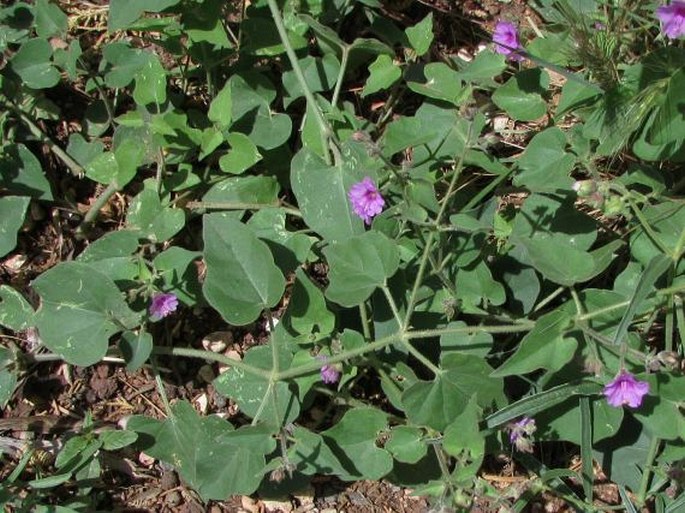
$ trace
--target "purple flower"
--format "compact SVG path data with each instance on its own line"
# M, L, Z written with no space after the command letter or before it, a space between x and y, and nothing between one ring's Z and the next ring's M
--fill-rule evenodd
M517 28L513 23L505 21L500 21L496 24L493 36L493 40L495 43L495 51L500 54L507 56L508 59L519 61L524 60L524 57L518 54L516 50L521 48L519 41Z
M377 188L370 177L365 177L362 181L354 184L350 189L348 195L354 211L368 226L371 222L372 218L382 212L385 202Z
M174 294L168 293L158 293L153 295L149 310L151 321L157 321L173 313L178 308L178 299Z
M659 7L656 11L656 14L662 24L662 29L666 36L672 39L677 38L685 34L685 2L676 0L669 5Z
M337 367L338 366L327 364L328 357L324 355L318 355L317 359L325 363L320 370L321 380L326 384L334 384L338 382L340 378L341 374Z
M603 392L607 399L607 401L611 406L620 407L627 404L630 408L636 408L641 405L643 398L649 391L649 383L636 380L632 374L622 369L615 379L607 384L604 388Z
M516 423L510 423L507 427L510 433L510 442L515 446L518 451L525 452L532 452L533 448L532 440L532 436L536 430L535 420L529 417L524 417Z

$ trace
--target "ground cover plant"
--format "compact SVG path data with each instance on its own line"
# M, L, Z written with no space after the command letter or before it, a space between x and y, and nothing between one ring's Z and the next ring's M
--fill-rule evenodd
M333 476L345 482L386 479L429 499L434 511L487 507L522 512L540 493L558 497L576 511L684 511L685 444L683 353L685 270L685 207L682 200L685 127L685 1L537 0L525 20L505 16L480 27L438 3L398 5L371 0L260 0L245 5L217 0L113 0L104 5L38 0L11 2L0 10L1 69L0 249L6 283L0 286L0 401L8 414L21 400L22 383L34 369L64 361L68 370L108 364L152 373L163 408L159 413L126 417L118 426L99 427L89 414L52 447L55 458L42 468L33 463L40 443L27 443L19 453L5 436L0 502L18 511L88 511L99 508L109 453L135 449L175 469L203 503L256 493L287 493L316 477ZM181 363L209 380L226 407L207 416L188 400L166 397ZM28 277L9 269L20 267L32 227L59 222L70 238L67 248L36 248L51 256ZM505 454L527 479L503 491L484 476ZM209 336L213 328L263 330L263 338L236 351ZM600 474L616 484L617 500L609 505L595 491Z

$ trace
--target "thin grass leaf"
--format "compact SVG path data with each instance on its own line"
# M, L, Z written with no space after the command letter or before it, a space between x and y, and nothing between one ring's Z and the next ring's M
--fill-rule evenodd
M628 327L642 303L651 292L653 287L657 280L668 268L673 261L665 255L661 254L655 256L646 267L630 300L629 306L623 316L613 339L613 344L619 344L623 339L627 333Z

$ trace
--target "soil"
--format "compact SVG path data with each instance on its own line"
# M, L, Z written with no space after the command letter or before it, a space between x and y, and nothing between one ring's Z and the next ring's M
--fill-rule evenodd
M128 417L139 414L163 419L165 411L152 374L147 367L131 374L116 363L104 363L84 369L57 362L43 362L26 367L15 394L0 418L0 442L4 446L13 441L39 440L47 456L29 464L25 478L50 470L53 456L67 434L78 432L87 413L91 414L97 427L122 425ZM101 482L95 484L95 492L101 496L101 511L218 512L361 512L426 512L431 508L427 500L385 481L345 483L330 477L316 477L300 491L285 497L234 497L227 501L203 504L192 490L186 487L172 468L132 449L125 449L108 454ZM30 149L42 157L44 167L59 186L63 201L51 207L34 206L20 235L17 249L0 262L0 280L18 289L36 303L29 282L47 269L78 254L88 243L75 236L80 217L71 213L74 208L84 213L100 191L92 185L68 175L43 147L36 145ZM436 25L436 51L454 54L460 51L473 53L499 19L513 19L535 24L535 14L523 0L502 1L496 0L421 0L411 5L386 2L386 8L394 18L411 26L432 11ZM203 414L224 413L231 417L240 415L235 406L214 392L210 379L219 372L217 365L206 365L196 362L163 360L159 363L169 400L186 399ZM263 323L228 331L222 320L205 311L194 317L188 316L165 321L159 328L190 341L193 347L200 347L208 333L216 332L237 355L267 339ZM529 479L505 457L505 463L494 463L482 475L505 496L522 493ZM129 196L120 193L106 205L92 237L122 225ZM32 332L0 334L4 345L13 343L28 351L36 345L36 334ZM572 510L556 498L542 496L529 510L560 513ZM66 124L42 126L60 146L65 147L69 133L80 128ZM600 480L596 488L596 498L607 504L618 504L617 488ZM502 505L479 499L471 510L477 513L507 511ZM22 453L9 448L11 456L0 471L0 478L5 479ZM101 23L106 13L95 10L93 15L80 18L81 27ZM59 3L65 11L72 12L81 2L64 0ZM78 110L78 93L65 90L65 97L73 99L74 110ZM67 495L72 491L67 487L62 493Z

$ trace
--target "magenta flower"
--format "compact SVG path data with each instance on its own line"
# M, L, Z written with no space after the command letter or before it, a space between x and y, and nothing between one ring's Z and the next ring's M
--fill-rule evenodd
M150 317L152 321L157 321L173 313L178 308L178 299L174 294L168 293L158 293L153 295L149 310Z
M666 36L672 39L680 37L685 34L685 2L677 0L668 5L659 7L656 11L656 14L662 24L662 29Z
M532 452L533 449L532 436L535 432L537 428L535 422L535 420L529 417L524 417L516 423L510 423L507 427L510 433L510 442L515 446L518 451L525 452Z
M622 369L618 376L605 386L603 392L607 399L607 401L611 406L620 407L623 405L627 405L632 408L636 408L640 406L644 397L649 391L649 383L636 380L632 374Z
M519 53L515 50L522 49L519 40L517 27L513 23L505 21L500 21L496 24L493 36L493 40L495 43L495 51L500 54L504 55L509 59L519 61L525 60Z
M341 373L336 365L332 365L327 363L328 357L324 355L318 355L317 359L325 363L326 364L321 367L320 372L321 380L326 384L334 384L338 382L340 378Z
M367 225L371 224L371 219L382 212L385 202L373 181L370 177L366 177L360 182L356 183L350 188L348 196L354 211Z

